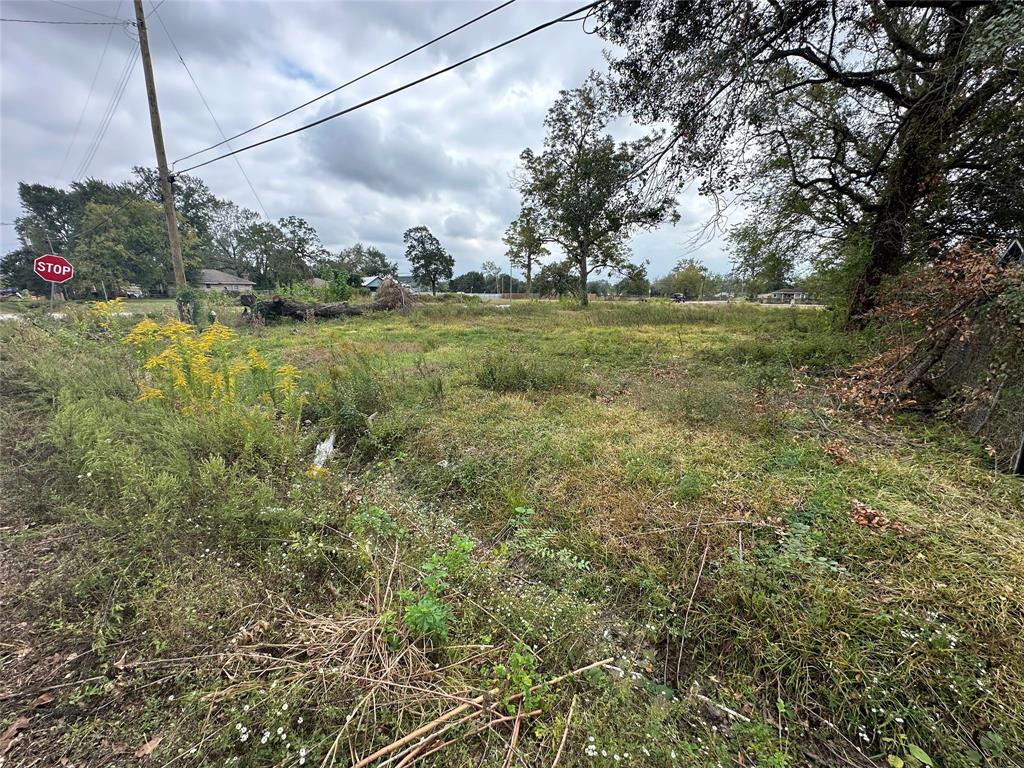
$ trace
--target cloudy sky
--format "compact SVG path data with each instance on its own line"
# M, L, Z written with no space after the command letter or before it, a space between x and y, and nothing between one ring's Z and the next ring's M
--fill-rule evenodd
M403 266L401 235L411 225L426 224L455 255L457 275L490 259L503 263L502 233L520 206L509 180L522 148L542 146L544 114L561 89L578 85L591 69L605 70L604 42L576 22L557 25L462 68L319 127L238 156L271 218L299 215L310 221L331 250L360 241L377 245ZM485 11L499 2L277 2L166 0L153 15L153 0L145 0L167 151L172 161L222 138L168 39L173 39L222 128L229 136L309 99ZM136 64L91 163L83 162L136 43L133 30L117 26L53 25L5 22L0 25L2 80L0 160L2 222L19 216L18 181L65 186L82 173L108 180L124 180L134 165L155 165L141 64ZM521 0L393 66L245 138L250 141L287 130L381 93L528 29L583 4ZM693 246L693 237L712 211L708 202L689 191L680 196L681 223L635 237L634 260L650 260L652 275L664 274L681 255L692 253L718 272L729 267L718 238ZM103 22L111 17L134 18L131 0L2 1L3 18ZM261 210L234 160L226 159L196 171L218 196ZM0 227L3 253L17 246L12 226ZM624 137L638 130L627 123L617 129Z

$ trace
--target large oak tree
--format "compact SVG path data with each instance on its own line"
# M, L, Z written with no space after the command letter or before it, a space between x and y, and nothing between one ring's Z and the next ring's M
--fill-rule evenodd
M1024 219L1024 75L1024 5L1020 2L941 2L933 0L776 0L649 0L602 5L601 33L623 49L613 63L621 105L642 122L672 126L648 178L677 181L702 176L704 192L742 194L780 244L779 251L840 259L851 273L849 317L858 324L873 304L876 288L885 277L899 272L933 241L997 238L1010 234Z

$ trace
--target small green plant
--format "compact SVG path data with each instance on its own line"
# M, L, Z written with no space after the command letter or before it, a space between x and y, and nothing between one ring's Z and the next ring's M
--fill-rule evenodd
M557 535L557 531L550 529L541 529L533 528L530 523L535 511L531 508L517 507L508 525L514 534L506 547L509 551L526 555L541 560L553 562L572 570L584 571L589 569L590 562L566 548L556 548L551 544Z
M788 528L781 544L780 558L783 563L789 565L797 562L838 574L847 574L848 570L836 561L816 554L821 538L820 534L816 534L809 525L799 520L791 519Z
M362 505L352 514L348 524L349 529L358 539L365 540L372 538L386 538L400 535L402 531L398 525L386 511L376 505Z
M434 594L429 592L417 600L406 605L404 619L407 626L412 632L419 636L441 644L447 640L449 622L454 618L451 609Z
M418 597L412 590L406 590L399 594L406 606L404 617L406 625L415 635L441 644L448 638L448 626L454 617L450 607L441 600L441 596L449 587L448 578L461 574L470 564L469 554L473 547L472 541L456 535L450 548L442 553L435 552L419 567L422 573L421 584L426 592Z
M517 641L506 663L495 665L492 671L493 686L501 689L503 706L509 714L515 714L520 698L524 711L534 711L543 704L546 687L537 684L537 658L528 647Z

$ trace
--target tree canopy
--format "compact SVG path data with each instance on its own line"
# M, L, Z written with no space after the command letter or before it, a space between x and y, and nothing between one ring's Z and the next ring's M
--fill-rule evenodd
M513 267L523 270L525 277L526 293L530 293L532 288L532 274L540 259L551 254L545 244L540 215L535 207L527 205L522 210L517 218L510 224L503 237L503 241L508 248L506 255Z
M86 295L103 287L113 294L133 283L150 292L163 292L167 282L164 268L170 265L165 225L152 211L159 211L160 195L156 170L136 167L130 180L114 184L93 179L77 182L65 190L40 184L19 184L19 193L23 214L14 221L22 246L0 259L0 278L13 287L43 290L46 285L31 272L31 262L36 256L53 251L69 257L76 266L76 278L63 288L72 294ZM193 280L199 267L218 268L253 279L258 287L266 288L305 279L332 262L315 229L304 219L293 215L271 223L252 211L215 196L200 178L181 175L175 179L175 198L186 266Z
M406 247L405 256L412 266L414 278L421 283L430 286L432 294L436 294L437 283L452 279L454 267L454 259L443 247L439 241L426 226L421 225L407 229L403 236Z
M561 92L545 119L547 133L541 153L526 148L521 155L523 174L518 184L525 206L536 211L536 227L544 241L559 244L574 274L581 304L587 304L587 284L591 273L597 269L623 270L629 262L628 237L638 229L652 228L675 214L674 194L670 191L645 188L639 178L657 138L653 136L630 142L618 142L606 131L614 115L604 82L593 74L581 87Z
M361 243L357 243L340 251L336 258L336 266L341 268L352 274L364 277L389 276L398 276L398 265L390 261L384 252L372 245L367 246Z
M755 212L751 226L763 228L766 240L784 242L790 259L803 259L828 268L843 268L850 278L850 318L857 323L871 307L878 283L925 253L927 243L1005 238L1024 218L1024 79L1022 75L1024 7L1020 0L986 3L893 2L852 0L757 2L750 0L698 0L684 5L670 0L602 5L600 32L622 50L613 61L617 102L642 123L671 126L647 170L648 184L676 183L698 177L705 193L740 196ZM760 250L774 260L781 250Z

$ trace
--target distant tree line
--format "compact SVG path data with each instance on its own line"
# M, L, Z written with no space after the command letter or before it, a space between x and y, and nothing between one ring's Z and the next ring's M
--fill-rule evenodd
M94 179L76 182L66 189L37 184L19 183L19 195L23 213L14 223L22 246L0 258L0 278L5 286L42 291L47 286L31 272L34 258L49 251L65 255L75 264L76 278L67 287L73 296L104 292L113 295L133 284L152 294L164 292L170 283L170 258L156 170L136 167L130 180L115 184ZM270 222L251 210L214 195L200 178L184 175L175 179L175 199L186 269L190 282L195 282L201 268L217 268L253 280L259 288L272 288L318 277L357 286L365 276L397 275L397 265L375 246L358 243L334 253L324 247L315 228L301 216L290 216Z

